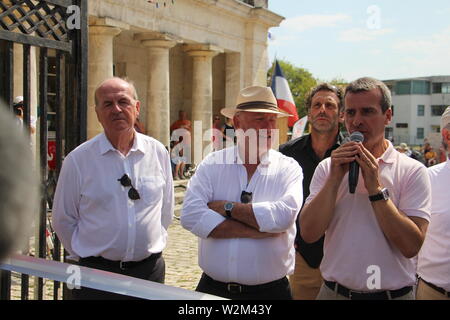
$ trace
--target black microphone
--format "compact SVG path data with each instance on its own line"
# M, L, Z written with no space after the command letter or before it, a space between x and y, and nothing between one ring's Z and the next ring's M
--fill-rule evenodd
M359 177L359 165L356 160L350 163L349 168L349 173L348 177L349 185L349 192L352 194L356 193L355 192ZM364 137L362 133L357 131L354 131L350 136L350 141L360 142L364 142Z

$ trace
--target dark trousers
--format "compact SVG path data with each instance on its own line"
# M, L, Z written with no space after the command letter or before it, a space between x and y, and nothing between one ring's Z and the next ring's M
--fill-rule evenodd
M165 277L165 261L160 253L153 258L141 262L129 267L122 269L118 266L110 265L112 264L99 261L93 261L88 258L85 259L81 258L78 264L81 266L112 272L137 278L162 283L164 283ZM72 289L72 295L74 300L142 300L139 298L133 297L99 290L83 287L81 289Z
M290 286L287 277L269 283L258 285L250 286L231 283L229 284L217 281L213 279L204 273L203 273L198 285L196 291L223 297L234 300L292 300L292 296Z

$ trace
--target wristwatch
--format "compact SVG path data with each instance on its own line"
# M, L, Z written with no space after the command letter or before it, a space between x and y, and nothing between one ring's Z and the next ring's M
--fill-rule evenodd
M233 208L234 208L234 204L231 202L226 202L224 205L224 209L227 217L229 218L233 218L232 217L231 213Z
M383 188L380 192L374 195L369 196L369 200L372 202L382 200L388 200L389 198L389 193L387 188Z

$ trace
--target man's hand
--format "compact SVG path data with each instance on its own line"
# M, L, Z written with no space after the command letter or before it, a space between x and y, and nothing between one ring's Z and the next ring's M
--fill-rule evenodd
M208 237L218 239L242 238L261 239L277 237L285 233L275 233L261 232L245 224L240 222L233 219L226 219L214 229L211 232Z
M226 216L225 210L224 207L225 203L229 202L228 201L220 200L216 200L218 201L213 201L208 203L208 205L209 209L210 209L222 215L222 216Z
M369 150L365 148L362 144L360 144L358 156L356 157L356 161L357 161L361 169L364 181L365 186L368 191L369 195L373 195L381 191L382 187L379 181L379 165L377 159L371 154Z
M360 152L360 148L358 147L362 144L355 142L349 142L342 145L331 153L331 165L330 178L334 179L336 182L340 183L345 175L349 169L349 164L356 159L356 155Z

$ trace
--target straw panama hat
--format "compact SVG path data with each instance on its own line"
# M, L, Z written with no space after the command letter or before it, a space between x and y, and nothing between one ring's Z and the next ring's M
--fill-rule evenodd
M236 112L242 111L251 112L273 113L278 115L278 117L287 117L291 115L282 111L278 108L277 101L270 87L255 86L251 86L245 88L241 90L237 98L236 106L234 107L225 108L221 109L220 113L225 116L229 118L233 118Z
M448 106L444 112L441 117L441 130L447 126L450 122L450 106Z

